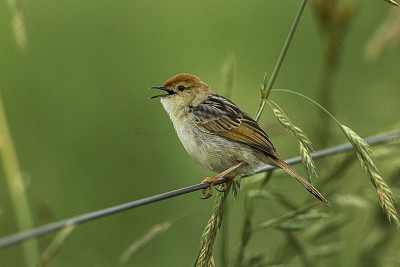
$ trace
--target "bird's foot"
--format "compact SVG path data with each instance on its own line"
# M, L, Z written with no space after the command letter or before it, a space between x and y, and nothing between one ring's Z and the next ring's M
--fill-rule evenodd
M217 180L221 178L225 178L227 179L227 183L224 183L221 188L222 189L216 189L217 191L224 192L228 189L228 184L235 176L227 176L227 174L239 167L243 164L243 162L239 162L239 163L222 172L218 174L214 177L208 177L201 182L202 183L207 183L209 184L208 191L207 193L207 188L203 189L202 190L203 195L205 196L200 199L207 199L211 197L213 193L213 190L214 184Z
M229 185L231 182L236 176L224 176L225 179L226 177L227 182L222 184L221 185L220 189L219 190L216 186L215 188L217 191L222 192L226 192L228 190L229 186Z
M213 187L214 182L218 180L219 178L223 178L221 177L216 176L214 177L207 177L200 183L208 183L210 187L202 189L202 194L205 196L200 198L202 199L207 199L211 197L213 193ZM208 188L208 193L207 191Z

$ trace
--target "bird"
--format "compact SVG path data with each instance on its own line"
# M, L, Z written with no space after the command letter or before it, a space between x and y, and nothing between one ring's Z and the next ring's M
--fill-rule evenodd
M185 149L194 160L204 167L217 173L216 177L208 177L201 182L209 184L208 193L203 189L204 199L212 196L213 183L220 178L224 177L228 180L243 174L252 174L257 169L267 164L281 168L303 185L314 196L326 204L330 205L328 200L293 168L282 160L267 134L261 129L260 125L230 100L213 92L207 84L194 75L187 73L180 73L165 81L162 86L153 86L148 89L161 89L164 94L154 95L150 99L160 98L162 105L168 114L179 138Z

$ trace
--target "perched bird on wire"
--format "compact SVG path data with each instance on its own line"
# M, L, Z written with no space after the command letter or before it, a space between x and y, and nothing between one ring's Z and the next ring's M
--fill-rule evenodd
M228 99L211 91L208 85L195 76L187 73L181 73L165 81L163 86L154 86L149 89L162 89L166 94L156 95L150 98L161 98L161 103L169 115L180 140L188 153L194 160L206 168L218 173L215 177L208 177L201 182L210 184L209 191L203 190L205 198L211 197L213 190L213 183L221 177L231 179L240 174L250 174L260 167L267 164L282 168L299 182L311 193L320 200L329 205L328 201L306 180L290 166L282 160L266 133L260 128L259 124L255 121Z

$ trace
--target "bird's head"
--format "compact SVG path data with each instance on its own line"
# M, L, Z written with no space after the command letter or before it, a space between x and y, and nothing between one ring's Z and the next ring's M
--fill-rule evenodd
M206 98L210 91L209 87L206 83L202 82L199 78L191 74L185 73L181 73L171 78L164 82L163 86L153 86L148 89L159 89L167 92L164 94L152 96L151 99L160 97L162 103L167 110L167 108L180 109L189 106L196 106L200 103Z

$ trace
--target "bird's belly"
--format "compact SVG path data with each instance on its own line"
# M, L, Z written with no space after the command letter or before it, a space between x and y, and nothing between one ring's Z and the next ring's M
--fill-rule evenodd
M250 174L260 167L266 165L260 160L265 157L262 151L259 150L238 142L229 140L223 137L206 133L196 127L192 128L185 127L181 129L177 129L178 136L188 153L193 159L204 167L218 173L222 172L240 162L244 162L244 165L231 172L230 175Z

